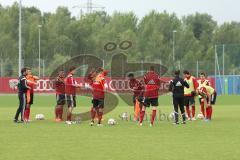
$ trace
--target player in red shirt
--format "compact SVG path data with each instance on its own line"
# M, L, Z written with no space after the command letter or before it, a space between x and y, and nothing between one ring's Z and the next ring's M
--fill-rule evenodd
M68 124L72 124L71 119L72 115L72 111L76 106L76 88L79 88L80 86L76 81L73 77L76 72L76 67L70 67L69 72L65 80L65 90L67 102L68 108L67 115L67 119L66 123Z
M133 98L134 110L135 114L137 112L138 114L139 110L138 112L136 106L136 103L137 101L142 102L143 100L143 94L144 88L141 82L135 78L133 73L130 73L128 76L129 82L129 86L132 91L133 91ZM135 119L133 120L137 121L138 120L138 116L133 118ZM139 107L141 111L142 106L142 103L138 103L141 105Z
M31 89L28 89L26 94L27 100L26 108L24 114L24 121L26 122L30 122L29 117L30 117L30 113L31 105L32 105L34 101L33 102L34 98L34 89L37 84L37 80L39 80L39 77L32 75L32 72L31 68L27 68L27 71L28 75L26 77L28 85Z
M151 65L150 70L150 71L145 74L144 77L145 88L144 97L144 102L143 100L144 105L140 113L140 126L142 126L143 119L145 114L146 107L152 106L152 113L150 126L152 126L154 122L156 116L157 106L159 105L158 100L158 93L160 86L160 76L153 70L155 70L153 65L152 67Z
M105 71L101 68L98 68L97 71L94 71L94 70L90 73L88 77L90 86L92 87L92 94L93 98L92 100L93 106L91 109L91 126L95 125L94 124L94 120L97 113L98 121L98 126L102 126L101 122L102 120L103 111L104 107L104 100L105 96L104 92L105 88L105 76L107 75L107 71Z
M56 102L57 104L55 110L55 120L56 122L60 122L64 119L62 117L63 111L63 107L65 104L65 84L64 77L65 79L65 74L63 70L60 70L58 74L58 76L55 80L55 86L56 98Z

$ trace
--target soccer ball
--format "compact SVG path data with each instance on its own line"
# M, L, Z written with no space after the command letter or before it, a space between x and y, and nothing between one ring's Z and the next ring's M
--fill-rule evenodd
M197 116L198 119L204 119L204 115L201 113L200 112Z
M108 125L116 125L118 123L114 120L116 119L110 118L108 121Z
M122 113L121 118L123 120L129 121L128 120L128 114L129 113L126 112Z
M170 118L168 119L174 121L175 117L175 115L173 111L172 113L170 113L168 118Z
M44 120L45 118L43 114L37 114L35 117L36 120Z

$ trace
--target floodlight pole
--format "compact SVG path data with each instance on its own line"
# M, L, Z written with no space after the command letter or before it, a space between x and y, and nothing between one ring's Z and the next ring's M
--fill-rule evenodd
M175 61L175 33L178 31L174 30L172 31L173 33L173 64Z
M215 55L214 53L215 59L214 57L215 61L215 88L217 84L217 45L215 45Z
M22 61L22 21L21 23L22 19L22 0L19 0L19 54L18 59L19 57L18 62L18 72L19 76L21 75Z
M223 76L225 76L225 44L223 44Z
M38 75L40 79L41 73L41 29L42 25L38 25L39 37L39 58L38 56L39 62L39 75Z
M223 54L223 65L222 63L223 67L223 71L222 73L223 77L223 81L225 87L225 45L224 43L223 45L223 52L222 50ZM224 95L225 93L225 88L224 86L223 92L224 90Z

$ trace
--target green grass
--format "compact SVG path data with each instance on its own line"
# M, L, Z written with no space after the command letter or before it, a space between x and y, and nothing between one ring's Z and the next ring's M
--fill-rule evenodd
M33 108L32 106L31 120L38 113L43 113L47 119L43 121L33 121L29 124L15 124L12 122L17 106L18 101L16 96L2 96L0 98L0 160L14 160L19 159L40 160L44 159L55 160L75 159L82 160L119 160L123 159L142 160L181 160L185 159L194 160L238 160L240 156L239 148L240 146L240 140L239 135L240 131L239 118L240 109L239 102L239 96L219 96L216 107L214 105L214 114L213 121L208 123L198 120L194 122L190 122L185 125L174 126L168 121L158 121L154 127L150 128L147 121L143 127L139 127L136 123L132 122L121 121L117 116L123 112L132 112L132 107L127 106L122 102L115 110L104 116L104 127L90 127L87 121L80 124L69 126L63 123L55 123L53 120L54 116L53 111L55 103L54 96L37 96ZM163 95L160 99L160 109L162 113L170 113L172 109L171 105L171 98ZM77 100L79 105L75 111L78 112L89 110L90 100L82 97ZM106 125L106 120L111 117L116 118L119 124L115 126L110 126Z

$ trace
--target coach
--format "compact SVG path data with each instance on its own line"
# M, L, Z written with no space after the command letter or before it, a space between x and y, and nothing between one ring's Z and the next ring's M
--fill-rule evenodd
M186 124L186 119L184 105L184 87L190 88L187 82L182 78L180 78L180 70L176 70L178 71L175 71L175 78L170 81L169 90L170 91L173 93L173 99L174 111L174 115L175 119L174 124L179 124L179 120L178 107L179 107L181 112L182 118L182 123L185 124Z

